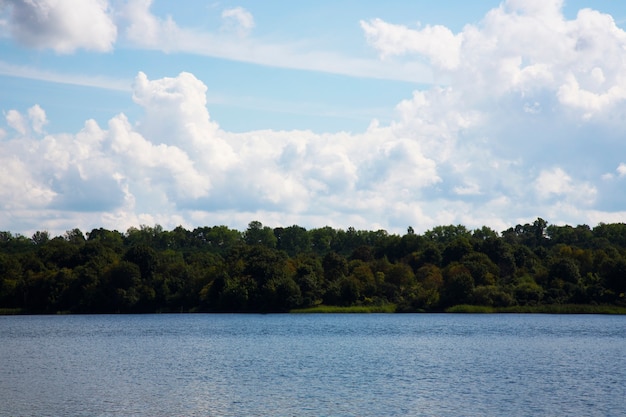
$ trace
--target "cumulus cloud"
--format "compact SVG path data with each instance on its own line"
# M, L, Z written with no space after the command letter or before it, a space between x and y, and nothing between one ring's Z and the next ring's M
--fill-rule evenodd
M47 123L47 117L45 112L38 104L28 109L28 116L31 122L34 132L39 134L43 133L43 128Z
M166 19L159 18L151 13L150 8L152 4L153 0L134 0L127 3L120 10L119 14L128 24L125 30L125 35L127 39L133 43L142 47L153 48L161 48L167 50L177 50L178 39L180 35L180 29L169 15Z
M398 105L398 119L391 124L396 135L414 138L428 157L436 161L441 182L428 189L429 197L459 198L474 206L488 204L489 199L507 201L509 214L549 212L560 220L585 215L583 210L571 210L576 205L589 208L593 204L611 209L616 204L605 196L610 190L595 185L609 166L619 163L614 159L625 151L616 132L625 128L622 108L625 100L626 74L626 32L619 28L611 16L591 9L580 10L574 19L567 19L562 13L563 1L526 1L508 0L488 12L479 24L468 24L457 34L443 27L430 26L410 28L376 19L360 22L366 39L385 61L403 55L402 62L426 60L443 84L414 94ZM529 184L533 184L534 199L529 193Z
M404 26L390 24L380 19L373 19L369 21L361 21L360 23L368 41L378 50L381 57L385 57L410 53L418 53L428 58L433 65L445 69L454 69L458 67L460 58L461 35L454 35L448 28L439 25L426 27L418 30L412 30Z
M35 105L27 110L27 115L24 115L17 110L12 109L5 113L5 118L8 125L9 126L21 135L25 135L31 131L37 134L43 134L43 127L48 123L45 111L38 105Z
M407 138L397 137L391 128L373 128L359 135L344 133L319 135L306 131L261 131L236 134L223 131L210 118L206 105L207 86L189 73L153 80L139 72L134 85L133 99L144 108L144 117L133 124L122 114L114 116L104 128L91 119L77 134L47 134L42 139L32 136L35 131L26 123L21 134L0 142L0 155L11 155L15 162L4 166L18 168L32 166L26 178L31 178L33 192L40 196L40 208L58 220L58 211L83 216L96 210L102 212L100 219L117 220L124 224L140 219L157 219L172 227L172 219L185 220L204 218L197 213L222 213L229 219L235 211L246 222L261 216L264 221L274 218L306 224L305 218L341 226L347 210L352 221L365 227L367 213L375 213L384 219L390 210L398 217L392 203L398 193L408 202L422 189L440 181L435 161L425 156L419 143ZM45 118L43 109L37 106L29 110L30 120L15 110L8 112L40 126ZM216 217L212 222L227 221ZM15 117L14 127L19 126Z
M622 162L621 162L615 170L616 173L618 178L621 178L626 177L626 164ZM611 179L615 176L614 175L610 173L606 174L605 174L604 178L607 179Z
M43 49L47 48L52 49L58 53L71 53L78 49L84 49L98 51L109 51L113 48L117 35L117 28L111 17L111 11L106 0L44 0L37 1L21 0L2 0L0 4L0 11L4 10L8 12L9 17L7 26L11 36L19 42L30 47Z
M621 178L626 177L626 163L620 163L617 167L614 172L607 172L603 174L602 173L601 179L605 181L610 181Z
M13 155L6 156L2 155L0 159L0 207L5 214L21 213L23 215L32 215L35 210L40 210L44 208L51 202L55 195L53 191L42 182L40 178L32 175L32 167L22 160ZM11 225L6 223L2 225L7 228Z
M145 110L145 116L138 126L138 131L147 138L166 144L175 146L196 157L198 163L205 167L210 172L220 172L234 163L238 158L231 147L218 135L219 126L211 120L206 104L207 86L190 73L184 72L175 77L167 77L157 80L149 80L146 74L140 72L135 80L134 87L133 100Z
M573 212L572 207L593 207L597 190L590 182L575 178L561 168L545 168L538 176L514 163L497 159L487 150L481 150L478 142L466 142L465 136L483 127L482 117L463 107L450 89L438 89L418 94L398 106L396 123L386 126L374 123L361 134L338 133L321 135L306 131L259 131L244 133L224 132L210 117L206 104L207 86L190 73L153 80L139 72L133 87L133 99L145 110L142 119L132 124L123 113L113 117L104 128L91 119L77 134L47 134L37 139L33 126L43 124L46 112L36 105L23 116L16 110L10 111L13 128L23 126L22 131L0 142L3 167L18 176L3 175L4 212L10 212L14 222L36 229L60 227L62 215L68 216L67 225L119 227L157 222L166 226L226 223L240 228L254 218L270 224L301 224L309 227L326 225L405 230L407 223L422 230L438 224L461 223L471 226L505 226L514 218L532 217L540 208L555 216ZM24 178L30 192L19 194L19 183L10 178ZM38 210L37 220L48 217L44 224L32 224L32 214L23 209ZM561 205L561 211L554 212L555 202ZM537 196L529 199L529 190Z
M558 97L561 102L575 108L582 110L584 119L590 118L604 109L609 108L626 99L626 89L621 85L616 85L612 86L605 91L598 93L582 88L576 78L570 73L566 78L565 83L558 89ZM597 72L603 79L602 72L599 68L594 68Z
M445 74L445 83L411 93L396 106L394 120L386 126L374 121L365 132L316 134L309 131L259 131L239 133L225 132L211 117L207 105L211 82L204 83L188 72L155 80L140 72L133 83L133 100L144 112L138 121L121 114L114 117L104 127L91 120L76 134L46 134L46 112L37 106L23 114L18 110L5 111L6 129L0 144L0 167L24 178L30 190L18 196L18 183L3 175L0 191L4 207L14 224L52 229L64 212L68 223L118 227L140 222L157 222L167 226L223 223L242 228L253 218L272 225L289 225L379 228L403 232L409 224L420 231L439 224L461 223L470 227L488 225L500 230L541 216L554 223L586 223L620 217L625 202L619 187L626 172L622 134L626 126L623 114L626 56L625 34L609 16L586 8L569 20L562 14L562 1L507 1L487 13L482 21L455 34L443 27L409 28L375 19L361 24L367 40L392 67L401 54L403 62L427 61L435 73ZM171 20L155 18L149 11L150 0L131 2L129 34L148 45L159 45L165 39L176 43L188 35ZM50 223L32 225L32 214L23 208L35 210Z
M593 204L597 191L590 183L575 183L573 179L563 170L557 167L557 168L542 171L535 181L535 189L540 198L545 199L553 197L561 198L576 203L587 205Z
M412 29L377 19L361 23L366 38L372 47L383 57L411 53L418 59L427 58L435 73L443 73L455 88L477 94L478 98L486 96L493 98L510 92L527 97L534 97L541 93L551 94L563 105L577 111L583 119L598 116L623 102L626 97L625 62L622 58L626 47L626 32L619 28L611 16L591 9L581 9L574 20L567 20L562 13L563 1L527 1L509 0L489 12L478 25L466 25L460 33L455 34L445 27L433 26Z
M19 133L25 135L27 131L27 126L26 121L22 114L16 110L12 109L7 112L5 117L8 125L13 129Z

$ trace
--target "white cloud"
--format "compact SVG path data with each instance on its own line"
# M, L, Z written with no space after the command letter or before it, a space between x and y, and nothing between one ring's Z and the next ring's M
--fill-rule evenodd
M566 78L565 83L559 88L557 96L562 103L572 107L580 109L584 112L583 117L587 119L598 113L606 108L609 108L626 99L626 91L625 86L619 85L614 85L604 92L598 93L581 88L576 78L570 73Z
M557 168L542 171L537 178L534 185L537 193L540 198L545 199L553 197L561 198L565 200L586 205L590 205L594 202L597 192L596 188L590 184L585 182L579 183L575 183L573 179L563 170L557 167Z
M237 7L233 8L227 9L222 12L221 16L224 21L223 30L234 30L241 37L248 35L250 31L254 28L255 24L253 16L249 11L241 7Z
M18 213L22 215L32 215L33 211L42 209L51 202L55 195L53 191L37 178L32 175L32 167L14 155L10 155L5 157L6 153L2 152L0 159L0 209L6 214ZM10 226L10 223L3 224L4 230ZM0 147L3 151L4 147ZM10 218L6 220L10 222Z
M34 132L39 134L43 133L43 126L48 123L45 111L38 105L36 105L28 109L28 115L32 125Z
M206 196L211 186L209 178L203 175L195 168L194 163L186 152L175 146L169 146L162 143L158 144L151 142L133 130L125 117L121 115L109 121L110 146L113 152L123 161L127 164L133 164L132 168L125 170L133 174L131 178L150 188L163 188L163 192L174 197L179 196L183 198L196 198Z
M443 162L449 159L457 143L458 135L463 131L480 125L483 121L483 117L480 111L466 106L465 98L452 88L444 88L434 87L429 91L414 91L411 100L404 100L397 105L398 120L391 125L395 136L412 138L419 143L421 148L425 154L439 162Z
M549 171L542 171L535 182L535 187L540 197L545 198L555 195L561 195L565 194L572 189L571 181L572 181L571 177L566 174L561 168L556 168Z
M41 0L37 1L23 0L4 0L0 5L0 11L7 8L9 13L8 28L12 36L19 42L34 48L49 48L59 53L71 53L78 49L85 49L99 51L111 51L117 35L117 28L111 18L109 6L107 0Z
M157 80L150 81L144 73L139 73L135 80L133 98L135 102L144 108L145 116L138 126L138 131L147 138L152 141L176 146L188 153L198 158L198 162L207 168L209 172L225 169L238 159L232 149L218 134L218 125L211 120L206 105L207 101L206 96L207 86L190 73L183 72L174 78L167 77Z
M576 218L583 223L594 206L612 209L618 202L606 195L610 190L595 183L624 150L617 133L626 127L620 107L624 105L626 85L626 33L617 27L612 17L589 9L581 10L574 19L567 20L562 13L563 1L510 1L488 12L479 24L466 26L456 35L445 28L427 27L412 29L377 19L361 23L366 39L382 58L404 55L402 62L428 60L436 74L445 74L446 86L414 92L412 99L398 104L398 118L392 125L395 134L418 141L424 154L435 161L441 182L427 188L427 195L476 218L476 213L491 213L487 218L497 224L501 218L531 218L533 213L547 213L563 220ZM493 210L486 209L490 200L507 202ZM529 184L533 184L534 197L529 194ZM432 213L436 210L423 208L425 213Z
M43 134L43 128L48 122L45 111L38 105L34 105L27 110L27 116L14 109L12 109L5 113L5 117L7 124L21 135L26 135L31 131L37 134Z
M419 143L409 138L398 138L390 128L372 128L359 136L346 133L318 135L307 131L260 131L237 134L222 131L210 118L206 105L206 86L189 73L182 73L176 77L150 80L141 72L135 81L133 97L136 103L144 108L144 117L134 125L123 115L112 117L105 130L91 119L79 133L46 135L42 140L32 137L34 130L26 124L22 136L2 141L2 155L12 155L21 166L33 166L26 178L31 178L32 186L42 196L40 208L44 209L36 219L59 217L58 211L91 220L89 227L97 227L92 211L101 211L100 220L105 223L115 219L124 225L142 219L158 219L173 228L172 219L191 221L189 216L199 212L247 213L245 225L253 218L302 220L326 218L338 227L347 218L364 228L370 220L367 213L378 213L382 224L388 216L400 217L394 206L398 194L407 205L422 189L440 181L435 162L424 154ZM44 110L36 106L29 111L32 121L41 125L46 118ZM33 222L22 216L21 222ZM36 229L48 225L31 225Z
M432 81L431 73L423 63L417 62L400 63L390 66L375 59L352 57L337 53L312 48L309 40L292 40L281 42L275 42L247 36L255 24L252 14L244 8L227 9L222 13L223 20L237 25L225 25L221 31L209 32L179 26L170 15L162 19L151 12L152 0L132 0L119 10L120 22L125 29L121 30L132 45L169 52L183 52L276 67L317 71L363 77L400 80L425 83Z
M485 125L481 117L472 115L449 89L438 89L416 96L398 107L398 121L384 128L375 123L364 133L315 134L307 131L260 131L236 134L222 131L210 118L206 105L206 86L189 73L153 80L140 72L134 85L134 101L144 108L144 117L133 124L122 114L112 118L104 130L92 119L76 134L46 135L42 140L29 136L36 132L16 110L7 112L24 121L24 135L0 141L0 154L10 158L4 165L29 184L29 194L17 195L19 181L4 180L2 196L10 202L2 208L26 227L64 230L78 224L85 228L111 225L115 228L154 221L171 228L179 224L194 226L199 219L243 227L253 218L274 225L297 223L307 227L329 225L337 227L384 228L403 231L409 223L421 231L438 224L463 223L470 227L507 225L507 220L545 212L556 217L565 213L585 216L571 207L593 207L597 191L591 183L576 179L561 168L546 168L533 180L532 170L496 158L478 142L465 143L464 136ZM46 121L44 110L36 106L29 111L32 121ZM534 182L537 200L528 199L528 184ZM34 218L31 210L40 210ZM67 216L67 224L58 219Z
M448 28L439 25L426 27L419 30L411 30L404 26L390 24L379 19L373 19L368 22L364 21L360 22L367 39L378 52L382 58L395 55L403 55L407 53L416 53L426 56L434 66L446 69L454 69L458 67L460 59L460 48L463 36L453 34Z
M562 1L530 1L508 0L499 7L488 12L479 25L466 25L461 33L454 34L446 28L437 26L412 29L377 19L361 23L366 39L382 56L412 54L428 60L436 73L443 72L457 90L470 92L477 98L498 96L512 92L531 97L539 92L548 92L565 106L580 111L580 117L588 118L615 107L626 99L626 61L622 59L626 45L626 32L619 28L611 16L589 9L582 9L574 20L566 20L562 13Z
M7 112L5 116L8 125L19 133L25 135L27 131L27 123L25 119L21 113L16 110L12 109Z
M130 80L122 80L99 76L76 74L72 74L43 70L29 66L17 65L10 63L4 62L0 60L0 74L20 78L24 78L64 84L85 86L113 90L130 92Z
M0 229L16 224L25 228L58 227L62 224L99 227L158 222L166 226L225 223L240 228L255 218L269 225L380 227L402 232L411 224L419 231L440 224L461 223L473 228L487 224L500 230L541 216L551 222L578 224L616 217L624 203L616 178L626 177L626 165L620 160L626 150L620 134L626 127L619 108L624 104L626 40L610 16L584 9L572 20L563 17L560 1L508 1L488 12L480 24L467 26L457 35L442 27L408 28L377 20L362 24L369 41L386 58L385 66L410 65L426 58L436 72L446 73L446 85L414 92L396 106L394 120L388 126L374 121L364 133L315 134L309 131L258 131L242 133L225 132L210 116L206 101L211 89L191 73L152 80L140 72L133 85L133 101L144 110L140 120L130 120L123 114L113 117L104 128L89 120L78 134L45 134L45 110L35 106L25 116L15 109L4 112L8 128L0 143L2 175L13 172L28 185L30 192L20 196L14 178L4 178L0 188L4 211L13 223L0 224ZM275 56L284 59L298 55L297 49L257 50L254 39L237 39L237 46L225 36L197 34L151 14L149 1L127 3L128 38L151 47L198 51L236 58L247 51L257 63ZM43 219L50 223L33 225L33 219ZM330 59L319 68L330 68ZM441 51L429 45L443 45Z
M508 12L516 13L520 13L528 16L532 16L541 20L545 20L559 17L563 4L563 0L507 0L501 7L505 8Z
M478 184L474 183L467 183L467 184L460 186L454 187L453 190L456 194L461 195L478 195L482 194L480 190L480 186Z
M125 31L126 37L132 42L140 46L150 48L161 48L168 51L172 49L177 50L176 45L180 30L171 17L169 16L164 20L157 17L150 12L150 8L152 4L152 0L132 0L125 4L120 11L120 16L129 23Z

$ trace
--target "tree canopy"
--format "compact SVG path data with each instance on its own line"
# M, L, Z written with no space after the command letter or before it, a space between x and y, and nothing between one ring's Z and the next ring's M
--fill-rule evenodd
M350 306L397 305L396 311L440 311L459 304L497 307L560 304L582 304L626 306L626 223L556 227L539 218L531 224L517 225L499 233L487 227L471 230L461 225L438 226L419 235L409 226L405 235L390 234L383 230L373 231L325 227L308 230L297 225L272 228L253 220L244 232L224 226L202 227L189 231L181 226L169 231L158 225L127 229L126 233L100 228L85 233L75 228L53 238L46 230L38 231L30 238L9 232L0 232L0 310L30 313L263 312L280 312L321 305Z

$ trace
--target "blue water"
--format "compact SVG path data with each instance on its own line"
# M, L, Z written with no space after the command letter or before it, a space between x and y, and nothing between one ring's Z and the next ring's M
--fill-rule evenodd
M443 416L626 416L626 316L552 315L197 315L26 316L0 317L0 416Z

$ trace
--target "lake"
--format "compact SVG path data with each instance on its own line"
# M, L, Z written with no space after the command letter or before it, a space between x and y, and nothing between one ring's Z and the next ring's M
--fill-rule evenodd
M626 316L577 315L333 314L292 315L183 314L179 315L0 316L0 416L456 416L624 416L626 412Z

